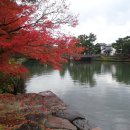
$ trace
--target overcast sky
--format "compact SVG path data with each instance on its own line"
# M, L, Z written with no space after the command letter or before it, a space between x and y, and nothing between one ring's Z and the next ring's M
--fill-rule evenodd
M97 42L110 44L108 43L112 43L120 37L124 37L128 35L130 35L130 0L68 0L71 4L70 9L74 12L79 14L79 24L76 28L72 29L71 30L72 33L76 35L85 34L87 35L92 32L93 33L97 36Z

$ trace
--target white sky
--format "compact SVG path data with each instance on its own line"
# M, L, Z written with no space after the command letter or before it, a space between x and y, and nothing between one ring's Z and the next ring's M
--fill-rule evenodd
M119 38L124 37L128 35L130 35L130 0L67 0L69 1L71 5L70 8L74 13L78 13L79 15L79 24L76 28L72 29L69 29L71 32L77 36L82 34L86 34L87 35L92 32L93 33L97 36L97 40L96 42L104 43L108 43L106 44L112 43Z

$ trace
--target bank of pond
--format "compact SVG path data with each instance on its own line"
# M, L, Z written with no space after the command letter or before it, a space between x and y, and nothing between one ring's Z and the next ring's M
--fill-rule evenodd
M130 57L128 56L99 56L101 57L97 57L92 60L99 61L104 61L117 62L130 62Z

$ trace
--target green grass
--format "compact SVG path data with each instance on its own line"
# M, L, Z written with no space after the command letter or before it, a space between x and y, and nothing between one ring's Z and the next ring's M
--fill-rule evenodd
M122 62L130 62L130 58L126 57L122 57L114 56L100 56L102 57L95 58L95 60L102 61L109 61Z

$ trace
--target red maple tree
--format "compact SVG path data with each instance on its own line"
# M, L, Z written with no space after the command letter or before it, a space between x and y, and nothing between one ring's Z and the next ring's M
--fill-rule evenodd
M8 75L19 75L26 72L28 70L23 66L22 66L17 57L24 57L28 59L35 59L40 61L44 64L50 64L55 68L59 68L62 63L66 62L65 56L76 54L82 52L83 48L77 46L78 40L72 36L68 36L65 34L61 33L60 29L62 28L62 25L66 25L75 26L77 23L77 18L68 12L68 7L65 0L40 0L28 2L32 0L21 0L21 2L17 2L17 0L0 0L0 73Z

